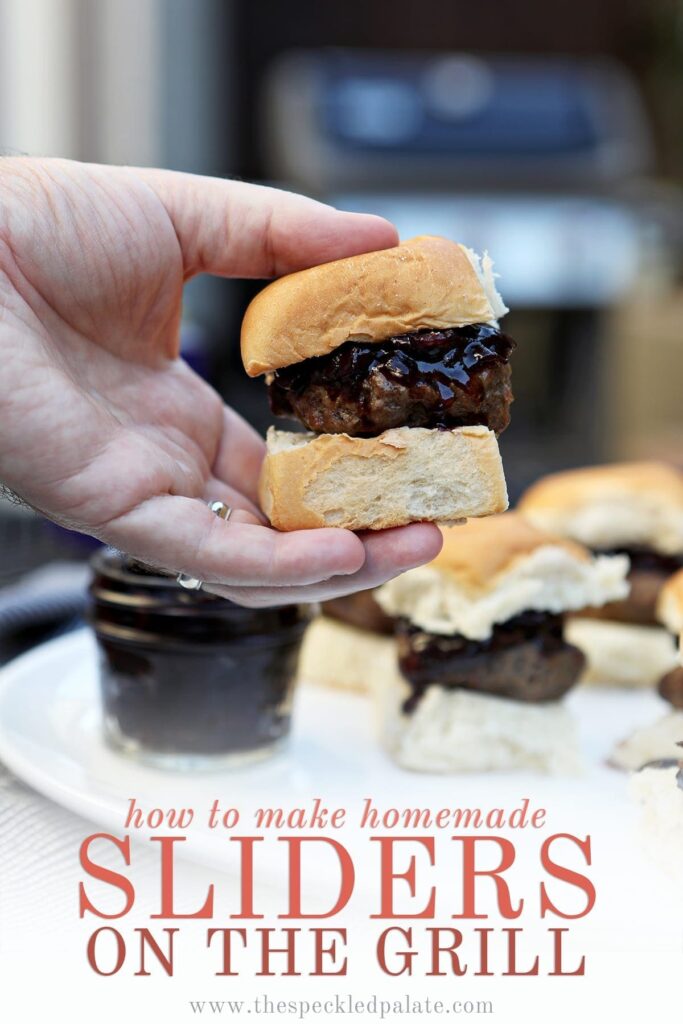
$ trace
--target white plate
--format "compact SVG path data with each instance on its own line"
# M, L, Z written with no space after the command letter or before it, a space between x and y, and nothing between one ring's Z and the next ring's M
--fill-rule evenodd
M623 855L626 831L632 825L633 813L627 794L626 776L604 765L613 745L637 725L657 718L663 706L653 693L580 690L568 701L579 721L586 771L580 778L552 778L523 773L436 776L408 773L397 768L380 749L374 739L371 704L362 697L303 685L297 697L293 735L288 748L278 756L247 768L179 775L142 766L112 751L103 743L98 693L96 653L93 637L84 630L44 645L0 670L0 757L17 776L60 804L121 835L131 796L143 807L209 807L215 797L223 807L238 806L244 822L260 806L309 806L314 797L321 797L327 805L358 809L367 796L381 807L512 807L524 797L548 808L550 826L584 835L597 825L602 834L604 856ZM226 832L198 828L185 851L197 860L226 869ZM265 873L281 876L277 844L263 844Z

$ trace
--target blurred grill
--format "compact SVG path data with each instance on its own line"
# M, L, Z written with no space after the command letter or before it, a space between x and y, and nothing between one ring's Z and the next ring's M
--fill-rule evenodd
M268 79L266 112L272 172L298 185L326 193L357 187L365 189L408 188L490 189L518 184L525 188L546 190L606 187L648 171L652 165L650 136L640 97L629 75L613 61L384 52L380 51L327 50L316 52L293 52L277 60Z
M307 190L342 208L377 213L393 221L404 239L420 233L444 234L494 258L503 297L512 310L504 329L520 342L513 361L514 404L511 428L502 436L502 447L512 498L540 472L612 457L619 441L605 422L616 375L606 361L610 310L655 284L660 294L669 286L676 256L679 195L673 190L662 203L662 190L646 177L654 163L649 127L638 90L628 72L612 60L347 50L291 51L272 64L265 89L264 124L269 176L286 187Z

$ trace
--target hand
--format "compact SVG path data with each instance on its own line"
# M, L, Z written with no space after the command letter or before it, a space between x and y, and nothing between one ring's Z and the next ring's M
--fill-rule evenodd
M66 527L87 533L157 566L202 578L212 590L246 605L316 600L379 584L403 570L433 558L441 544L439 531L426 523L363 536L339 528L278 534L266 525L257 504L256 484L265 446L259 436L177 357L183 282L204 271L224 276L267 277L397 243L394 227L379 218L341 212L302 197L252 185L155 170L101 167L58 160L2 159L0 167L0 481L37 510ZM218 498L236 509L228 524L216 518L204 503Z

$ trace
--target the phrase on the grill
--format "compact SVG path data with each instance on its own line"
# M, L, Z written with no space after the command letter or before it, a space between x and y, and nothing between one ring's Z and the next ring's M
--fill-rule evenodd
M285 976L340 977L349 973L356 956L385 976L577 976L586 972L586 956L581 953L580 923L593 911L597 891L591 878L592 838L549 827L547 810L525 798L508 807L386 807L368 797L352 807L332 806L317 798L304 807L259 807L246 812L215 799L203 807L145 808L132 798L120 834L100 832L88 836L80 846L79 914L84 926L84 957L98 976L174 976L189 945L204 952L208 976ZM225 838L225 873L189 898L183 886L183 848L195 829L208 829ZM264 915L260 887L264 851L282 867L277 909ZM159 885L150 884L148 873L136 892L135 859L140 850L153 851ZM158 893L155 907L141 909L143 891ZM353 924L345 916L353 909Z

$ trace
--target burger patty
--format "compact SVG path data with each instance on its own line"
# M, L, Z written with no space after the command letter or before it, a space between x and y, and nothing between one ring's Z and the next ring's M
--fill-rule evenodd
M683 667L676 667L661 678L658 687L659 694L677 710L683 710Z
M656 610L659 593L663 585L671 575L683 567L683 555L666 555L645 547L622 549L598 550L595 554L624 554L628 556L631 564L628 579L630 586L630 592L627 598L596 608L582 610L581 616L635 625L659 625Z
M483 641L471 640L459 634L444 636L425 632L402 619L397 624L399 664L402 674L411 685L412 693L403 706L405 712L413 711L427 687L432 685L473 690L523 702L543 702L556 700L563 696L577 680L585 661L583 653L563 640L563 616L543 612L527 611L495 627L490 638Z
M508 426L511 397L509 357L514 347L513 340L488 324L441 330L428 330L397 336L378 343L348 341L326 356L313 357L275 372L269 383L270 404L274 415L299 419L309 430L319 433L346 433L352 436L373 436L395 427L451 428L482 423L498 434Z
M667 576L672 575L683 567L683 553L675 554L665 554L646 547L630 547L619 552L615 551L606 552L611 554L622 553L629 557L632 570L658 572Z

